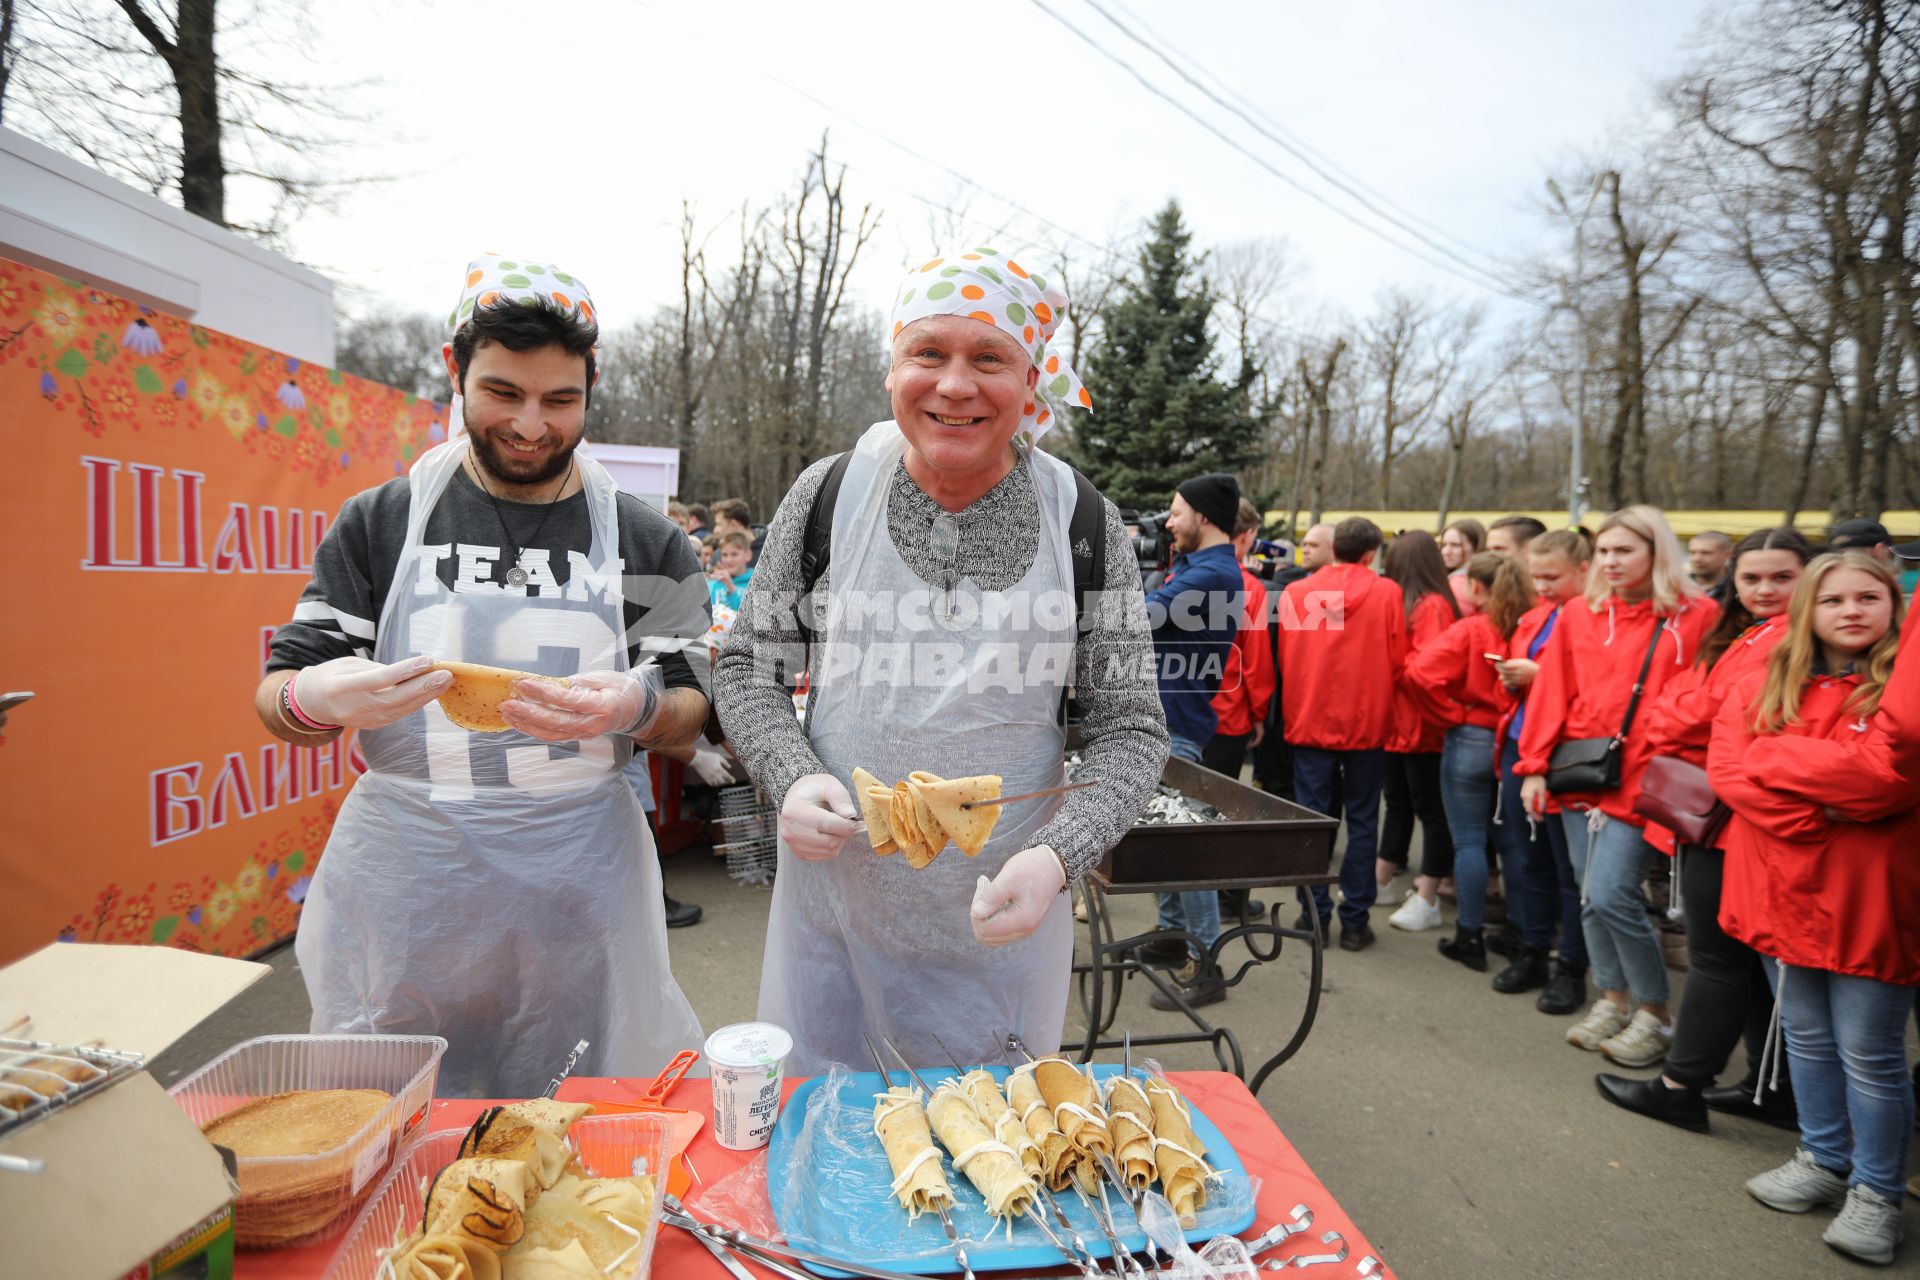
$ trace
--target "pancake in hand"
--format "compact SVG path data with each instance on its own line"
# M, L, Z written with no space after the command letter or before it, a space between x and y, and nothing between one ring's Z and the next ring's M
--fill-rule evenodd
M500 714L500 704L512 696L512 685L519 680L540 680L568 687L571 682L564 678L543 676L522 671L461 662L436 661L430 669L453 672L454 680L438 699L448 719L458 727L477 733L496 733L508 731L511 727Z
M963 853L970 857L978 855L987 843L1001 810L998 804L984 804L972 809L964 808L966 804L994 800L1000 796L1002 779L999 775L980 775L955 779L942 779L929 773L917 772L910 775L909 783L920 806L925 809Z
M857 765L852 772L855 795L859 802L870 840L875 853L882 857L897 852L899 846L892 833L888 820L891 808L891 792L876 776Z

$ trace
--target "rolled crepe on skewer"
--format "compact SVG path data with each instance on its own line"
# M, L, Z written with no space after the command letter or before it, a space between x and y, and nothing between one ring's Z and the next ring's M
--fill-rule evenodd
M962 1077L961 1084L976 1112L998 1139L1014 1151L1028 1175L1037 1179L1045 1173L1045 1162L1042 1151L1032 1138L1025 1124L1009 1104L992 1075L984 1069L976 1069Z
M429 1190L423 1216L423 1230L426 1235L451 1234L463 1236L502 1250L519 1241L525 1231L525 1214L530 1194L538 1194L529 1166L518 1160L495 1158L468 1158L449 1163L439 1174Z
M865 769L857 766L852 771L855 794L859 802L870 840L875 853L884 856L897 852L900 846L894 837L888 820L892 801L892 793L877 777Z
M590 1110L589 1104L560 1102L547 1099L535 1099L483 1111L462 1141L458 1153L461 1158L490 1157L519 1160L528 1166L538 1190L552 1189L573 1162L574 1154L564 1141L570 1125Z
M1114 1160L1128 1186L1136 1190L1144 1190L1151 1186L1156 1176L1154 1153L1154 1116L1151 1102L1140 1080L1128 1075L1116 1075L1107 1082L1106 1103Z
M894 1087L876 1097L873 1125L894 1173L891 1189L909 1213L911 1221L924 1212L950 1209L955 1202L932 1139L929 1118L916 1090L905 1087Z
M461 1235L442 1233L417 1237L396 1251L391 1260L394 1275L400 1280L501 1280L502 1270L499 1256L482 1242Z
M933 1129L953 1158L955 1167L980 1191L990 1215L1008 1219L1025 1215L1035 1199L1035 1183L1026 1173L1016 1153L993 1135L975 1112L971 1102L955 1081L949 1080L938 1085L926 1109Z
M1062 1056L1052 1055L1038 1060L1033 1067L1036 1080L1059 1128L1076 1152L1076 1178L1087 1188L1095 1185L1099 1178L1097 1155L1112 1153L1112 1142L1107 1119L1094 1081Z
M1078 1153L1058 1127L1034 1077L1031 1065L1018 1068L1008 1076L1007 1093L1011 1106L1019 1115L1040 1153L1044 1180L1050 1190L1063 1191L1072 1179Z
M1204 1151L1193 1130L1188 1105L1172 1084L1156 1075L1146 1081L1145 1088L1152 1107L1154 1123L1153 1149L1156 1168L1166 1197L1172 1205L1183 1227L1193 1227L1198 1209L1206 1203L1206 1182L1214 1172L1204 1159Z

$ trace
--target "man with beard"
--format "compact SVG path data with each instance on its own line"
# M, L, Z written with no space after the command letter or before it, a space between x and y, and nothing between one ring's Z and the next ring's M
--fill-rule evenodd
M1176 556L1165 581L1147 595L1148 620L1152 624L1159 692L1175 757L1199 763L1219 724L1212 700L1220 688L1247 596L1232 538L1241 496L1235 476L1218 473L1191 478L1177 487L1167 522ZM1201 947L1210 947L1220 934L1221 918L1216 890L1159 895L1159 926L1164 929L1186 929ZM1225 998L1226 986L1204 950L1193 955L1177 974L1188 984L1188 1005L1212 1004ZM1177 1006L1158 994L1149 1003L1166 1010Z
M270 732L294 745L317 746L354 729L368 769L344 802L305 903L297 947L318 1033L414 1033L446 1036L441 1091L483 1097L536 1096L576 1040L590 1041L582 1074L638 1076L656 1072L680 1047L703 1042L698 1023L668 969L660 869L642 809L621 772L637 748L671 749L691 743L707 717L708 698L681 649L708 626L704 577L684 532L614 484L581 443L599 336L585 286L555 267L488 256L471 264L443 355L454 389L450 439L420 456L408 474L350 498L316 552L313 573L290 622L277 629L255 705ZM440 660L500 667L569 681L517 680L498 709L505 731L475 733L452 722L436 700L454 681Z

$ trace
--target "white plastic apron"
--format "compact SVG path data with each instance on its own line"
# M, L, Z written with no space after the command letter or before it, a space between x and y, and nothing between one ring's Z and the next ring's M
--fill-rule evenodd
M669 968L660 873L651 832L623 771L632 741L614 735L555 745L519 733L475 734L455 727L435 701L418 714L358 737L370 769L345 799L305 906L296 947L313 1005L313 1032L438 1033L451 1042L439 1074L442 1095L514 1098L540 1094L577 1039L591 1040L577 1075L654 1075L678 1049L701 1046L705 1037ZM470 450L464 435L428 451L413 467L408 534L379 622L374 659L387 664L418 654L558 675L627 668L614 482L583 445L575 454L587 495L593 539L585 566L577 560L562 599L495 584L444 587L434 565L457 547L422 547L428 516Z
M1070 470L1041 451L1029 453L1043 532L1028 574L1006 592L986 592L962 578L949 601L945 582L929 586L905 564L888 535L887 494L907 444L894 422L871 427L854 450L834 512L830 587L835 609L823 627L811 701L810 743L830 771L849 787L856 764L891 784L919 769L950 777L997 773L1007 795L1056 786L1063 780L1063 732L1056 718L1077 634L1067 531L1076 491ZM966 1062L999 1061L1001 1037L1013 1029L1037 1052L1053 1050L1061 1038L1074 938L1068 896L1062 893L1034 935L1014 945L985 949L972 937L970 908L978 875L994 876L1058 810L1058 798L1010 807L980 855L970 859L951 846L926 868L914 871L901 855L875 856L864 828L829 862L802 861L781 844L758 1012L793 1033L789 1075L818 1075L833 1061L862 1066L870 1060L861 1033L890 1035L915 1065L944 1063L935 1035Z

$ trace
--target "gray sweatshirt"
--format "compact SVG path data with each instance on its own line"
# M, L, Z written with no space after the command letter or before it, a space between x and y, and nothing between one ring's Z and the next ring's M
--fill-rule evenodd
M1067 795L1056 815L1033 838L1058 852L1074 880L1082 876L1126 833L1155 789L1168 754L1168 734L1154 676L1152 644L1135 558L1117 510L1105 500L1106 576L1094 627L1079 634L1073 658L1073 688L1083 714L1084 751L1069 781L1094 781L1098 786ZM810 746L807 728L794 714L791 694L774 679L756 646L795 646L802 636L789 602L801 592L804 526L832 459L822 459L803 472L779 505L740 611L713 673L714 702L730 742L761 791L777 806L796 779L828 771ZM1035 561L1043 528L1030 465L1022 454L1011 472L986 495L958 514L960 538L952 570L987 591L1005 591L1024 577ZM933 591L947 587L944 556L938 563L929 544L932 525L941 510L897 464L890 478L886 505L889 534L906 565ZM831 563L815 591L830 589Z

